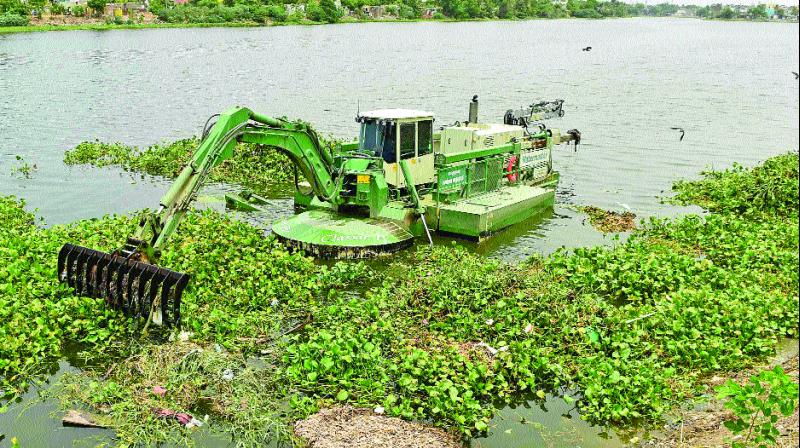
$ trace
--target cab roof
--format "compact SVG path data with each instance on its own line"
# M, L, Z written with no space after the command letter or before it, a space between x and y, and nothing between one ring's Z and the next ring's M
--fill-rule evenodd
M433 113L424 111L407 109L381 109L377 110L369 111L360 114L360 118L373 119L386 119L390 120L403 119L410 119L433 118L434 114Z

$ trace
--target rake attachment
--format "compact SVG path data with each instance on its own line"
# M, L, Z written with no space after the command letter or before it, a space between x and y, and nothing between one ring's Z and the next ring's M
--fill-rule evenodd
M189 275L177 272L133 259L140 255L135 249L139 240L129 239L125 249L111 254L67 243L61 249L58 256L58 279L73 288L77 294L92 297L104 298L107 304L113 308L121 310L128 316L152 317L154 323L168 326L180 324L180 307L182 293L189 280Z

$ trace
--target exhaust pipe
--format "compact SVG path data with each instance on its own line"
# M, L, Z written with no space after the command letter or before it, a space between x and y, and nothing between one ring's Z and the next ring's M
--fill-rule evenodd
M468 123L478 123L478 95L474 95L469 105L469 116Z

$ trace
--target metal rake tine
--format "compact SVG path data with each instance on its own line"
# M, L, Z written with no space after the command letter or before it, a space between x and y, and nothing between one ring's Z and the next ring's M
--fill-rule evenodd
M181 304L182 296L184 290L188 284L190 277L188 274L181 274L181 276L177 283L176 288L173 304L173 312L175 316L174 325L178 326L180 325L181 317L180 308Z
M67 283L70 287L74 287L75 285L73 278L75 258L76 258L76 252L80 249L76 247L76 250L71 250L68 254L66 262L66 279Z
M60 282L64 282L67 278L65 270L67 263L66 263L70 253L75 247L71 244L67 243L62 246L59 252L57 260L57 275Z
M76 258L75 281L75 291L79 294L83 294L85 284L84 284L86 269L86 262L89 254L87 249L80 249L78 253Z
M100 259L97 263L96 270L92 287L92 296L95 297L102 296L103 288L104 284L107 280L108 275L108 271L107 269L111 260L110 255L106 254L101 254Z
M168 307L167 308L169 295L173 286L177 281L167 274L164 281L162 286L161 301L160 305L162 316L162 322L169 327L170 321Z
M150 284L150 288L152 288L154 275L155 275L155 268L149 265L143 265L144 270L142 274L139 278L137 296L140 308L138 314L146 317L152 302L145 294L148 281ZM150 295L148 290L148 296Z

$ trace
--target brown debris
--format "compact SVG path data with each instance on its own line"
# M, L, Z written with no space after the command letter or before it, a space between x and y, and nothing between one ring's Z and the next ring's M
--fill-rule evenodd
M67 426L71 426L89 428L104 428L106 427L95 422L92 417L86 414L76 410L70 410L62 419L62 425Z
M322 410L304 420L296 422L294 426L295 434L307 441L309 448L460 448L462 445L457 437L440 429L429 427L422 424L376 414L371 409L361 409L346 405Z
M635 221L636 215L630 211L626 211L621 213L613 211L604 210L594 206L586 206L578 208L589 216L589 220L592 226L603 233L612 233L630 231L636 229L636 223Z

